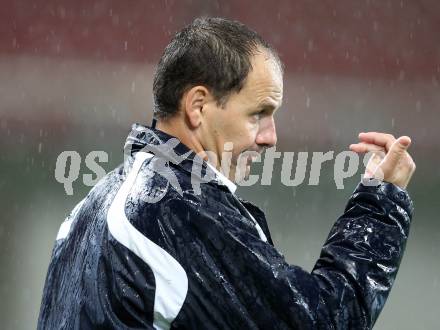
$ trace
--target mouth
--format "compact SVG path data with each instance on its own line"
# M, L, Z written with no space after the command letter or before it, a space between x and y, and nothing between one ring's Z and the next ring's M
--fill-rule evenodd
M251 162L254 162L261 158L262 155L265 150L265 148L262 148L257 150L252 150L251 149L252 153L249 157L250 160L251 158Z
M256 162L261 161L261 156L265 149L266 148L262 148L260 149L247 149L241 152L241 153L238 157L233 160L233 164L238 165L239 163L239 159L242 158L241 162L240 160L241 166L245 166L250 167L252 163Z
M252 163L256 162L258 159L258 157L256 156L250 156L248 159L248 164L250 165Z
M247 166L249 166L253 163L257 162L260 158L261 160L261 154L259 151L257 156L256 154L253 155L249 155L247 158L247 163L246 161Z

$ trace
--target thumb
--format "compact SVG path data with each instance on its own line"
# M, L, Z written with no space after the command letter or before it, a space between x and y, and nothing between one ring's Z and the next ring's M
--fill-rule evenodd
M406 151L410 145L411 143L411 139L407 136L401 136L392 144L390 148L383 161L383 169L385 173L389 171L392 171Z
M403 147L404 147L404 151L405 150L409 147L411 143L411 139L407 136L402 136L400 137L395 141L400 143L399 144Z

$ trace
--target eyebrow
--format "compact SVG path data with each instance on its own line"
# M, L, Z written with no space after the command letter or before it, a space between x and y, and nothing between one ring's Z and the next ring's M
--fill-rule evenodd
M282 105L282 101L278 107L275 106L273 102L269 102L265 100L266 101L262 101L258 106L257 105L258 109L269 108L274 110L281 107Z

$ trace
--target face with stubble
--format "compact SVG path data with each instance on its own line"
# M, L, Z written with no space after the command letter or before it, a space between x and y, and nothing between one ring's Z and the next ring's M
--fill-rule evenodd
M281 106L283 94L282 72L278 64L271 54L264 50L260 50L253 57L251 61L252 67L245 81L243 88L237 93L232 93L228 98L226 104L220 106L215 102L206 105L205 110L204 123L200 132L204 142L204 148L213 152L216 156L221 165L220 169L231 181L238 182L249 176L251 162L262 153L264 149L276 145L277 139L274 116L277 109Z

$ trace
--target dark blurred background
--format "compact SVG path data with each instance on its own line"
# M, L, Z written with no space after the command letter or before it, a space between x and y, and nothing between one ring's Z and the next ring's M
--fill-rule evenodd
M122 147L132 123L150 124L152 109L152 77L156 63L174 33L199 15L220 16L239 20L257 31L277 48L286 67L284 104L277 116L279 151L344 151L355 141L360 131L382 131L413 137L411 152L418 168L409 188L416 209L406 252L393 291L374 329L438 329L440 285L440 227L437 213L440 178L438 168L439 155L440 53L440 2L436 0L298 1L201 1L112 1L108 0L44 1L0 1L0 204L0 317L2 329L34 329L36 324L45 276L52 248L59 226L69 212L90 190L83 182L83 174L93 173L85 164L85 157L93 150L105 151L109 156L108 162L100 164L108 172L123 160ZM362 168L351 178L344 181L344 189L337 189L333 177L334 161L324 163L319 185L308 185L309 164L305 182L297 187L284 187L279 178L281 161L275 161L276 169L271 186L240 187L239 194L254 201L266 211L276 245L289 262L311 270L332 224L342 212L348 198L358 183ZM68 195L55 177L57 155L66 150L77 151L82 159L79 176L73 185L73 195Z

